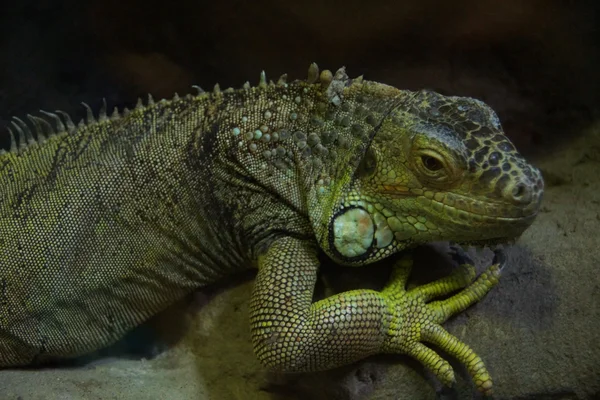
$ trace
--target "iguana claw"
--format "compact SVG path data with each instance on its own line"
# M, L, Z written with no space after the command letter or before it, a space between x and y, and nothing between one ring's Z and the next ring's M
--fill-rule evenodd
M498 264L498 267L500 271L502 271L506 265L506 261L507 259L505 251L502 249L498 249L494 250L494 257L492 263L494 265Z
M449 253L454 262L459 265L467 264L468 265L474 265L474 263L470 257L464 250L463 248L457 245L451 245L450 247L450 251Z
M411 257L405 256L396 263L391 281L382 292L390 305L392 320L388 329L388 337L385 351L408 354L418 360L435 374L442 383L449 386L454 383L454 373L449 363L431 349L425 346L422 342L432 343L460 361L467 368L480 392L490 396L492 389L492 380L481 358L465 344L445 330L441 324L453 315L462 311L483 298L498 281L501 265L505 260L504 253L500 251L495 252L494 263L474 281L475 271L471 260L461 248L453 248L451 256L460 266L449 276L407 291L405 287L412 265ZM463 289L452 297L439 301L426 302L435 297L444 296L459 289Z

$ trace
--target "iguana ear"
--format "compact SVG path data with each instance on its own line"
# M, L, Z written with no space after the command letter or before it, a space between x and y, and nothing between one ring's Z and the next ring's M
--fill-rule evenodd
M402 92L389 86L360 79L349 80L343 69L339 69L336 73L331 83L325 92L328 103L327 107L323 107L325 122L319 129L319 136L327 157L317 162L312 158L312 165L307 165L305 181L308 211L315 235L323 250L331 257L343 262L368 256L365 250L373 240L372 227L373 222L367 211L356 205L350 205L353 184L358 175L373 172L374 155L369 149L372 140L383 120L398 103ZM353 229L357 230L351 243L336 242L336 234Z
M365 152L364 156L361 161L355 173L355 178L364 178L372 176L375 173L377 165L377 159L375 151L373 146L369 146Z

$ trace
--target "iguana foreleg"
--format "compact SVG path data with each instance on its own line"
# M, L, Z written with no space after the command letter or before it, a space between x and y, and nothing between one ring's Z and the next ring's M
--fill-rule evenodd
M382 293L372 290L357 290L341 293L312 304L319 265L316 245L312 242L287 237L276 241L259 261L259 269L250 307L253 344L258 357L268 367L277 371L295 372L322 370L353 362L380 351L385 341L385 332L392 319L388 305Z
M440 324L452 315L465 309L482 298L497 283L500 269L496 262L472 284L474 269L469 260L459 254L454 256L463 264L451 276L407 291L405 286L412 264L410 257L404 257L397 262L390 282L382 291L366 290L355 290L341 293L312 304L312 299L319 265L315 246L310 242L288 237L276 241L259 261L259 271L251 302L251 322L253 343L257 356L267 367L279 372L294 372L322 370L344 365L381 352L407 354L419 360L446 385L454 383L454 374L449 364L421 342L433 343L465 364L480 391L488 394L491 390L491 379L481 359L467 346L443 329ZM468 287L451 298L426 304L431 298L447 294L468 285Z

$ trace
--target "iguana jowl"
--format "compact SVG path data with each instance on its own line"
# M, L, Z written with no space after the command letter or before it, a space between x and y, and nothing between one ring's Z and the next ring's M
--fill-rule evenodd
M432 342L464 362L481 391L491 393L491 380L479 356L439 325L450 316L482 298L497 281L500 272L497 262L474 282L474 269L465 262L451 277L406 292L403 288L412 263L407 255L398 260L389 284L382 291L353 290L312 303L320 248L338 263L361 266L422 243L443 240L479 244L503 242L519 236L534 220L544 187L540 173L523 159L504 135L495 113L482 102L468 98L448 97L429 91L409 92L359 78L350 80L343 70L320 72L313 63L306 81L267 83L263 72L258 86L215 91L145 105L108 117L103 109L97 121L90 111L87 122L75 127L67 115L48 114L55 128L44 119L32 117L33 130L18 119L13 126L13 148L0 158L0 366L19 366L54 358L84 354L114 342L127 331L191 291L235 271L253 266L259 269L251 301L251 331L256 354L265 365L277 371L306 371L333 368L380 352L405 353L417 358L447 385L455 381L451 366L421 342ZM426 303L434 297L465 288L449 300Z

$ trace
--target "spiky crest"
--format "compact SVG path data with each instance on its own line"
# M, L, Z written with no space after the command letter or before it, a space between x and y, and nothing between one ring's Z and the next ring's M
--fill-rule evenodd
M118 120L129 115L132 111L125 107L121 113L116 106L108 117L106 99L103 99L97 118L90 105L84 102L81 103L86 111L86 118L81 120L76 126L69 114L58 109L54 113L42 110L38 111L45 117L40 117L28 114L30 125L18 117L14 117L9 127L7 127L11 142L10 153L20 153L32 145L45 142L48 138L59 135L72 133L76 130L95 124L104 123ZM312 63L309 67L306 82L312 84L320 82L333 104L340 101L340 95L347 77L344 67L340 68L334 77L331 71L327 70L320 72L316 63ZM191 86L196 90L196 98L210 95L217 97L236 91L232 88L222 90L217 82L211 94L206 92L198 85ZM266 72L262 71L259 79L258 88L265 89L269 86L286 86L288 75L283 73L276 82L271 81L267 84ZM146 105L139 97L135 107L135 111L142 111L156 104L150 93ZM252 88L249 82L245 82L241 88L243 90L248 90ZM180 97L176 92L170 101L179 101ZM0 154L6 154L6 150L0 150ZM341 84L330 85L333 81ZM185 98L190 98L189 93Z

